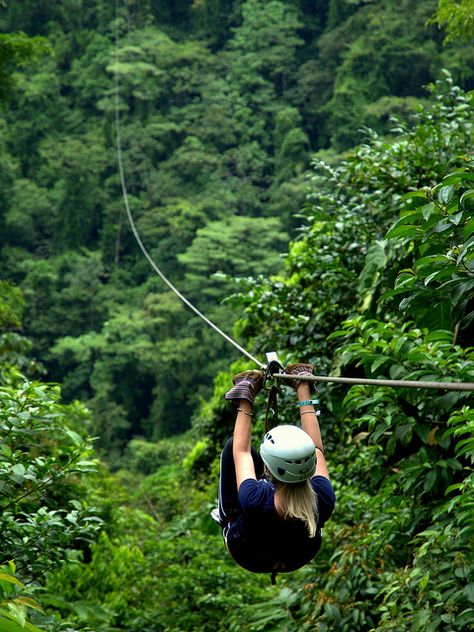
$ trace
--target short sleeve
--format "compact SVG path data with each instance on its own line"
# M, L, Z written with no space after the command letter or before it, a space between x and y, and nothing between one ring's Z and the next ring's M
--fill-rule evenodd
M329 480L322 476L317 475L312 478L311 482L313 489L317 495L318 499L319 521L319 525L322 527L326 521L330 518L333 512L335 504L335 494L332 486Z
M268 490L258 481L254 479L246 479L240 485L238 494L239 496L239 501L244 512L255 510L264 509L267 500Z

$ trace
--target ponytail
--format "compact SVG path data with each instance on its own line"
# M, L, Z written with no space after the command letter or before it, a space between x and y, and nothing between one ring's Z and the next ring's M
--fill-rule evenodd
M317 531L319 515L318 512L317 497L308 479L298 483L285 483L280 481L273 476L266 466L265 469L265 477L273 483L281 494L282 501L284 508L284 519L297 519L303 521L310 537L314 537Z
M288 484L284 483L279 484L285 509L285 518L290 518L302 520L304 522L310 537L316 536L318 521L318 514L317 497L308 479L299 483Z

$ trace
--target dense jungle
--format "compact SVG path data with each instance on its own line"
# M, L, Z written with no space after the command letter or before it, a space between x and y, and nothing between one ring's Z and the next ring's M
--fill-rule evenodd
M89 0L0 0L0 632L313 632L454 632L474 629L474 418L472 391L319 382L320 421L337 507L324 529L322 550L310 564L271 583L268 575L249 573L233 562L209 513L216 506L220 450L233 428L235 412L224 396L236 372L253 367L252 362L185 306L141 253L127 218L118 162L120 146L128 201L140 238L158 267L200 311L259 360L275 350L281 362L311 362L320 376L474 383L473 321L474 317L474 0ZM279 396L280 418L296 424L294 394L284 385ZM265 393L258 395L253 423L256 441L264 433Z

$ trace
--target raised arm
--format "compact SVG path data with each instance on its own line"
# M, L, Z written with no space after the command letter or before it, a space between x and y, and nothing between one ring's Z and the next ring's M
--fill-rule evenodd
M302 429L312 438L316 448L317 463L315 475L321 475L328 479L330 478L325 459L324 448L317 414L313 404L306 404L299 407L300 416ZM297 386L297 396L299 402L311 400L312 398L308 382L300 381Z
M236 474L237 490L243 481L250 478L256 479L255 466L251 454L251 429L252 405L249 401L241 399L239 404L234 428L233 441L233 454Z
M251 425L253 402L256 394L261 390L263 383L263 375L261 371L253 370L248 370L234 376L233 380L234 386L226 393L225 398L232 401L237 406L237 414L234 428L233 441L233 454L236 473L237 485L238 490L241 483L248 478L256 478L255 468L251 452Z

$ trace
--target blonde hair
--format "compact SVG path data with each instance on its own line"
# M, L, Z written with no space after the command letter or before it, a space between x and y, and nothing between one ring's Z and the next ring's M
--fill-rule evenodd
M303 521L311 538L316 535L319 517L318 512L317 497L311 485L310 480L306 480L298 483L288 483L282 482L277 479L266 468L266 476L270 478L275 485L281 497L282 502L284 509L284 519L297 519Z

